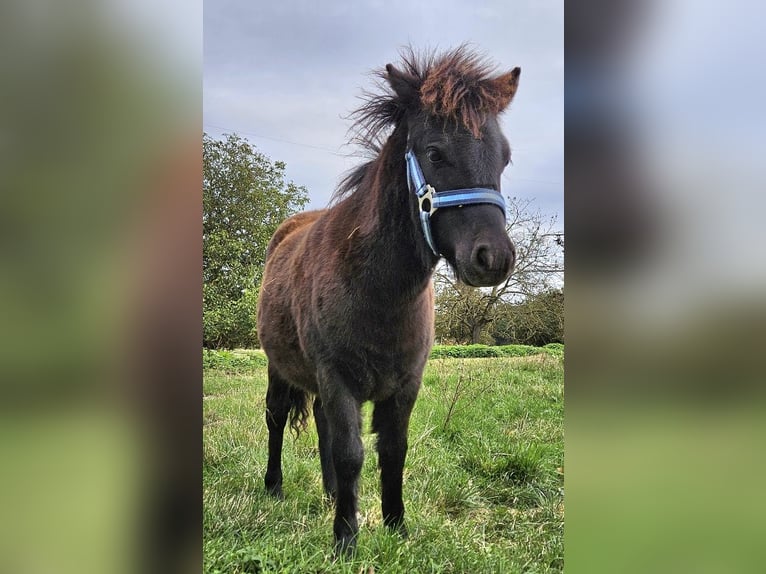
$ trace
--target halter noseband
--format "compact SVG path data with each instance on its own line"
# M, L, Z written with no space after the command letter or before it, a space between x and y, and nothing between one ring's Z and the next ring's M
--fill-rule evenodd
M437 257L441 256L435 245L431 231L430 218L437 209L449 207L459 207L472 204L492 204L498 206L503 212L505 218L506 212L505 201L500 193L490 188L467 188L437 192L432 186L426 183L418 161L411 149L405 155L408 184L410 191L415 193L418 199L420 220L426 241L433 252Z

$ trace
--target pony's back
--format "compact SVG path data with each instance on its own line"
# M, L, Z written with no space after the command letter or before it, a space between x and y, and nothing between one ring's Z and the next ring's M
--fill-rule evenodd
M310 211L297 213L286 220L278 227L271 239L267 247L266 258L268 260L278 245L290 234L298 230L306 228L312 224L316 219L324 213L324 210Z

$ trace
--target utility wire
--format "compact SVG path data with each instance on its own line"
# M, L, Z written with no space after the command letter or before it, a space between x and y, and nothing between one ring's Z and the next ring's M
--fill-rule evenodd
M528 182L549 185L553 185L558 186L562 185L561 182L556 182L531 179L514 177L512 180L506 173L503 173L503 177L510 183L517 182Z
M325 147L293 141L282 138L273 137L240 130L235 130L212 124L207 124L207 127L222 130L228 132L246 135L253 137L275 141L294 145L324 151L340 157L348 157L348 155L340 153L332 149Z
M263 135L241 130L236 130L213 124L206 124L207 127L221 130L227 132L242 134L257 138L270 140L327 152L336 156L345 158L354 157L354 154L344 154L327 147L304 143L276 137ZM559 182L555 182L515 177L512 179L503 172L503 177L510 182L527 182L548 185L553 185L558 186L563 185Z

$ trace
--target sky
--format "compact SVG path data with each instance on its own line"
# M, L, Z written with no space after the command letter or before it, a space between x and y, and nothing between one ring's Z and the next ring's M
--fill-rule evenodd
M512 147L512 164L505 170L502 182L504 195L532 200L532 207L546 216L557 216L556 229L564 229L564 92L563 1L540 0L516 1L413 0L307 1L254 2L250 0L220 0L204 3L204 39L203 130L218 139L232 131L247 139L273 161L285 161L287 179L308 188L311 210L325 207L342 174L359 163L358 149L347 143L351 122L347 117L360 103L361 90L374 88L372 71L399 60L399 49L408 44L417 49L447 50L467 41L497 65L498 72L521 66L520 87L511 106L502 117L501 126Z

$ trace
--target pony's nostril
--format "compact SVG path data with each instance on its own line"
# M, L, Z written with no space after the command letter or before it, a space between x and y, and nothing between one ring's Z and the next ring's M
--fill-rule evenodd
M493 258L489 249L487 246L480 246L475 250L474 260L477 266L485 270L489 270L492 266L492 262Z
M515 251L512 247L509 251L487 244L480 244L473 251L472 263L475 269L481 273L492 274L508 275L512 269L515 263Z

